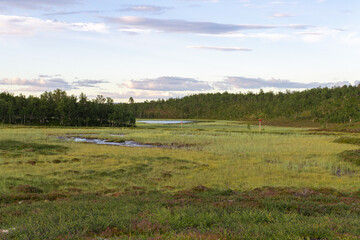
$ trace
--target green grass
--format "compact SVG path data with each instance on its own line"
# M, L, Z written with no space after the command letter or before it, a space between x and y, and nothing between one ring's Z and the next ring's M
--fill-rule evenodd
M94 239L102 237L117 239L146 239L150 238L187 239L353 239L359 236L360 214L359 207L360 174L358 137L353 133L316 134L308 129L264 126L260 133L258 127L231 121L201 121L194 123L173 125L139 124L137 128L60 128L0 126L0 230L16 228L8 234L0 233L0 239ZM165 147L153 148L135 148L78 143L58 138L65 135L84 136L80 134L93 134L88 137L120 142L130 140ZM126 136L111 136L111 134L123 134Z
M263 188L245 192L221 191L209 189L202 191L192 190L179 192L175 194L166 194L158 192L151 192L140 194L136 190L116 196L83 195L70 197L55 201L38 201L31 204L25 203L8 206L0 215L2 224L5 228L16 227L7 237L14 239L84 239L117 238L124 239L147 239L160 236L167 239L311 239L355 239L360 233L359 207L360 202L359 195L345 194L329 190L294 189L288 188L280 189Z

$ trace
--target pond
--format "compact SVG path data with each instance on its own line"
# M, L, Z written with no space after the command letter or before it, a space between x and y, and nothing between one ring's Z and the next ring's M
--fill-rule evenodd
M86 143L90 143L102 145L122 146L129 147L145 147L149 148L158 147L163 147L165 146L160 146L148 144L143 144L133 141L114 142L112 142L108 140L98 139L89 138L73 137L60 137L67 140L72 140L75 142Z
M195 122L193 121L189 121L173 120L139 120L141 121L136 121L140 123L155 124L175 124L188 123Z

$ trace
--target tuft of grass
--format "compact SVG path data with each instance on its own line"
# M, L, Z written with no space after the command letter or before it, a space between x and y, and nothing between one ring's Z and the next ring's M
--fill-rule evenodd
M360 150L354 150L350 151L344 151L343 153L339 154L341 158L345 161L352 163L358 166L360 166Z
M349 144L360 145L360 138L346 137L342 137L340 138L335 140L334 142L341 143Z
M9 154L13 157L28 153L32 153L46 155L50 155L57 154L63 152L68 148L60 145L41 144L39 143L31 143L18 141L10 140L0 140L0 154L5 155Z

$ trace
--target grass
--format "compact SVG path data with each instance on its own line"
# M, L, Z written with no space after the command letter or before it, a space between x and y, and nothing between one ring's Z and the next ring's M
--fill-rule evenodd
M110 239L163 239L337 239L357 239L359 226L360 180L359 150L357 134L340 132L325 135L304 129L266 126L259 132L257 126L228 121L202 121L194 123L173 125L139 124L137 128L55 128L0 126L0 230L16 228L8 233L0 233L0 239L99 239L103 237ZM164 146L167 148L135 148L78 143L57 138L64 135L81 136L92 133L91 137L119 142L127 140ZM110 134L124 134L124 136L114 136Z
M289 188L278 189L270 188L262 188L244 192L222 191L207 189L200 191L193 189L172 194L166 194L158 192L150 192L139 195L136 191L124 193L118 196L80 195L54 201L38 201L31 204L23 203L7 207L0 216L6 219L2 223L6 226L16 226L16 230L6 236L15 239L99 239L103 238L112 239L146 239L159 237L169 239L317 239L355 239L360 233L358 227L360 223L358 206L360 202L359 195L345 194L330 190L293 189Z

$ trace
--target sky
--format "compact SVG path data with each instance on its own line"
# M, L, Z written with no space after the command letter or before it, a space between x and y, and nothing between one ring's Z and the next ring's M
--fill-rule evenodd
M137 102L146 100L174 98L192 94L212 92L244 92L271 91L300 90L317 87L327 87L359 84L360 77L360 0L354 0L0 0L0 92L38 96L45 91L51 91L58 88L66 91L70 94L78 95L83 91L90 99L100 95L113 98L117 102L126 101L132 96Z

